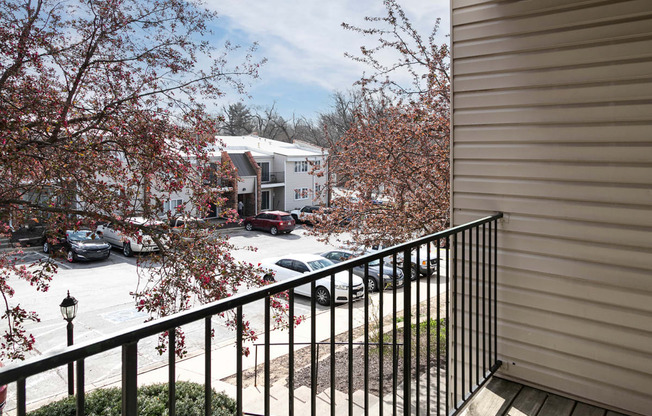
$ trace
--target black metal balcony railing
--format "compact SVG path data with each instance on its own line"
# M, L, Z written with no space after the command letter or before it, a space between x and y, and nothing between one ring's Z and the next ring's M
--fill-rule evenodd
M283 183L284 181L284 172L262 172L261 175L261 183L265 184L272 183Z
M379 360L378 389L382 398L376 414L393 414L454 415L500 365L497 356L496 293L497 271L497 222L502 213L479 220L289 280L276 283L206 305L92 342L69 347L62 352L35 358L23 363L7 366L0 373L0 385L15 383L18 416L26 415L26 378L76 362L77 414L84 415L84 363L87 358L115 348L122 348L122 415L137 415L138 341L168 330L169 336L169 414L175 415L175 341L173 328L203 320L205 324L205 389L207 397L211 390L211 316L235 310L236 322L236 398L238 414L250 414L243 407L243 307L259 300L265 300L264 333L270 334L270 297L287 290L289 294L289 315L294 316L294 288L309 283L314 294L316 280L345 270L349 276L349 299L352 299L353 268L362 265L367 269L369 263L376 260L402 268L405 276L410 276L411 262L399 263L401 258L410 259L418 264L427 256L425 277L414 281L406 279L404 287L380 288L377 305L371 305L370 296L365 296L356 306L364 311L364 341L362 347L364 359L364 413L369 415L369 362ZM353 304L348 306L348 369L346 374L336 374L336 352L335 306L331 302L330 311L330 414L334 416L336 411L336 377L348 377L348 415L353 414ZM318 341L316 337L316 304L313 296L310 302L310 413L317 414ZM287 413L294 416L294 392L295 328L290 327L288 333L288 390ZM264 336L264 415L270 415L270 336ZM391 386L384 386L384 356L391 356ZM373 313L380 317L381 323L375 327L369 327ZM205 400L205 415L211 414L211 400ZM383 325L383 317L391 318L391 330ZM432 269L430 259L439 259L439 267ZM331 278L331 293L335 293L335 279ZM369 340L376 336L383 348ZM389 400L383 401L383 391L388 391ZM402 405L396 400L402 394ZM440 335L446 333L445 342Z
M208 187L215 188L224 188L233 186L234 181L232 178L220 177L212 173L209 178L203 180L203 185Z

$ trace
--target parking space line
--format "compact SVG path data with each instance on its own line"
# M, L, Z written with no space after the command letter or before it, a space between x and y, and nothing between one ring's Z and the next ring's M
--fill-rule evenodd
M73 268L70 265L63 263L48 256L42 253L37 253L40 257L44 259L48 259L48 258L52 261L56 263L61 267L69 270Z

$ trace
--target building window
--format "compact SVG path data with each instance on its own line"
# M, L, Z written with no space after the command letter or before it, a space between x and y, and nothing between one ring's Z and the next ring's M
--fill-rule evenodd
M298 188L300 189L295 189L295 195L294 199L297 200L304 200L309 198L309 189L307 188Z
M315 187L315 193L316 195L320 195L320 194L322 190L322 186L320 184L316 184Z
M294 169L294 172L308 172L308 162L306 161L298 161L293 163L295 163Z
M269 182L270 180L270 163L268 162L259 162L258 165L261 169L261 181L264 182Z
M176 212L177 208L178 207L182 205L183 203L182 199L171 199L169 200L164 202L164 213L166 213L170 211Z
M263 191L261 194L261 210L267 210L271 209L270 198L270 191Z

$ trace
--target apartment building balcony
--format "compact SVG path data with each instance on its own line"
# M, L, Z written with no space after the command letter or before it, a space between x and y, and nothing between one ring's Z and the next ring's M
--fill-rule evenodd
M501 213L292 279L275 283L88 343L69 347L60 352L5 367L0 372L0 385L7 384L15 393L15 415L25 415L28 405L30 378L75 363L77 414L84 414L86 392L92 376L85 372L84 361L111 350L121 348L122 365L122 415L137 415L136 386L142 384L190 379L204 383L208 393L212 388L224 391L236 400L238 415L341 415L398 415L409 414L432 415L565 415L570 416L607 415L607 411L493 377L502 364L498 347L497 288L500 281L497 261L498 223ZM353 270L361 265L366 271L375 260L394 270L394 282L359 300L328 306L317 305L314 295L310 300L310 312L298 326L273 331L270 299L281 293L288 294L288 316L294 317L295 289L308 283L315 294L318 279L330 277L331 293L335 292L335 273L345 272L349 277L349 299L353 299ZM205 353L177 362L174 353L174 328L201 321L205 326ZM138 342L166 331L170 334L168 366L144 373L138 364ZM264 327L257 346L243 341L243 309L262 302L264 306ZM225 312L234 314L236 323L232 343L227 347L213 345L211 317ZM415 259L428 265L424 275L413 281L407 279L402 287L396 281L399 268L408 277L413 265L406 260ZM170 414L176 414L175 390L171 388L168 403ZM254 386L245 386L245 378L257 363ZM553 405L568 409L568 413L550 413ZM245 357L243 347L260 350ZM204 414L211 414L210 401L206 401Z
M261 183L264 184L281 184L285 182L285 173L283 172L267 172L263 171L262 173L261 171Z

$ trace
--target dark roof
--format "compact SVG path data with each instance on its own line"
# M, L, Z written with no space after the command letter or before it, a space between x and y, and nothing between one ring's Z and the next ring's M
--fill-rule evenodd
M230 157L237 170L240 177L249 176L256 176L257 174L255 168L251 164L250 160L248 158L245 154L237 153L229 153L229 157Z

